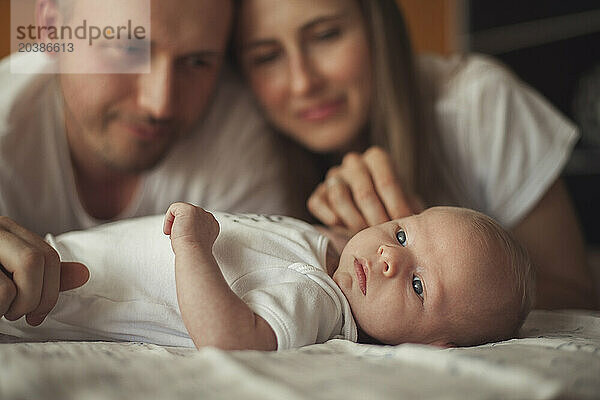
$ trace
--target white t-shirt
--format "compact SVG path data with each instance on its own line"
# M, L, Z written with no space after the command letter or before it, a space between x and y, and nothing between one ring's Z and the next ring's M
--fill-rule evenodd
M438 135L447 158L446 177L451 193L458 201L458 205L479 210L493 217L506 227L511 228L530 212L560 174L578 137L577 129L540 95L516 78L505 68L490 58L478 55L456 56L446 59L436 56L426 56L419 57L419 69L427 98L432 101Z
M42 325L33 329L22 319L13 324L1 319L0 333L37 340L115 340L140 341L164 345L193 346L181 318L176 293L174 258L169 238L162 233L163 216L151 216L106 224L89 230L68 233L55 237L49 235L45 238L58 252L62 260L80 261L90 269L90 280L78 289L61 293L58 303ZM279 350L323 342L335 337L357 341L357 329L346 298L324 268L328 239L308 224L288 217L239 214L213 213L220 224L220 233L213 248L213 253L230 288L258 315L265 319L275 332Z
M196 130L185 139L180 141L157 167L143 175L143 182L131 203L116 219L164 213L173 201L187 201L212 209L237 212L259 212L295 215L291 209L285 184L283 154L276 149L271 133L258 113L249 93L231 72L224 71L211 106ZM8 216L23 226L41 235L49 232L55 234L94 226L101 222L90 217L84 209L77 194L64 127L62 98L54 74L11 74L10 59L6 58L0 64L0 172L0 215ZM35 65L38 71L50 71L54 64L40 54L13 55L17 64Z

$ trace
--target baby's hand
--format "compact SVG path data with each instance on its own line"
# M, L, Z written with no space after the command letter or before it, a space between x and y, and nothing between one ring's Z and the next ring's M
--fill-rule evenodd
M180 203L173 203L166 212L163 230L164 234L170 235L171 243L175 253L179 248L188 246L201 247L210 251L220 231L218 223L212 214L202 209L191 204L178 202Z

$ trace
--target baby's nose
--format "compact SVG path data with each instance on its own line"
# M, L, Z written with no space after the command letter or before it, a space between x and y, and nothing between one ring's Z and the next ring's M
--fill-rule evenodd
M392 278L398 273L400 266L399 262L400 258L398 254L398 250L390 246L386 245L381 245L378 250L379 260L380 258L381 264L382 272L385 277Z

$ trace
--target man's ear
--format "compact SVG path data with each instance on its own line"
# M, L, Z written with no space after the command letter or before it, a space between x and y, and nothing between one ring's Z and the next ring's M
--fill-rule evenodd
M37 27L56 27L57 30L62 23L62 16L58 8L57 0L37 0L35 12L36 14L36 23ZM48 37L49 34L48 29L40 29L40 37L37 38L38 42L43 43L47 43L55 39ZM50 56L55 53L49 52Z

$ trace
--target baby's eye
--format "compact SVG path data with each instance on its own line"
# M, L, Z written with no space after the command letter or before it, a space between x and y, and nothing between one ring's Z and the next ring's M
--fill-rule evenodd
M422 299L424 298L423 295L423 285L421 279L415 275L413 275L412 283L413 289L418 296Z
M401 246L405 247L406 245L406 234L403 229L399 229L396 234L396 238Z

